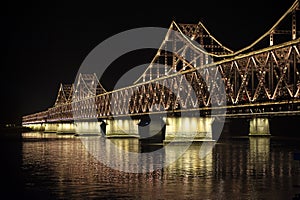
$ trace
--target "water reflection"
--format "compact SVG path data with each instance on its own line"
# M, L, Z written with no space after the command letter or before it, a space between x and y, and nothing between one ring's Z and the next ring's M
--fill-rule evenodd
M160 144L151 144L142 142L135 138L127 139L128 138L116 139L107 139L104 137L96 136L94 137L80 137L81 140L88 152L94 156L94 158L111 168L121 171L133 173L139 173L150 172L161 169L169 165L175 161L182 160L193 165L197 165L199 158L211 157L211 150L213 149L214 143L210 142L201 143L189 146L189 143L170 143L166 145ZM193 160L189 159L193 156Z
M100 137L82 137L80 138L89 153L93 155L95 159L99 160L102 163L112 168L120 171L129 172L144 172L153 171L162 168L163 162L164 152L161 148L159 152L153 153L152 155L146 154L148 153L142 154L140 152L140 147L139 140L134 138L130 139L125 138L123 139L107 139L103 137L99 136Z
M272 165L270 161L270 138L268 137L250 137L249 140L249 147L250 151L248 169L249 167L248 174L249 175L256 175L260 174L265 175L268 169Z
M173 192L173 199L176 193L176 198L181 199L188 199L192 198L201 199L208 199L212 197L213 188L213 175L214 171L213 166L213 151L206 152L206 156L199 157L199 153L204 149L201 149L201 144L192 144L188 149L178 160L167 167L163 169L163 173L164 187L168 189L165 194L169 199L172 199L172 195L167 193L171 191ZM176 148L179 148L175 145L166 147L166 154L169 156L177 152ZM169 184L176 181L179 184Z
M168 157L174 157L180 145L168 146L161 157L145 160L144 166L154 170L146 173L129 173L111 168L102 163L87 151L87 147L98 151L98 156L102 155L112 160L121 159L126 162L122 163L121 169L128 170L136 167L129 158L111 157L110 151L116 151L111 145L115 145L127 152L146 152L160 147L159 145L146 147L141 145L137 139L113 139L106 147L106 152L99 152L104 141L99 137L88 137L82 138L34 133L23 134L24 139L22 152L23 160L22 168L26 185L25 190L30 194L40 195L42 199L50 196L54 199L83 199L98 198L103 199L107 198L114 199L216 199L291 199L299 191L300 179L299 162L293 161L293 146L273 141L269 138L251 138L239 141L226 141L215 145L212 151L208 151L205 157L198 156L202 145L192 144L180 158L166 167L161 169L154 167Z
M74 138L74 136L72 135L67 135L69 134L63 135L62 135L54 133L50 133L36 132L25 132L27 133L23 133L22 136L23 140L27 141L29 140L33 140L50 139L59 139L70 138Z

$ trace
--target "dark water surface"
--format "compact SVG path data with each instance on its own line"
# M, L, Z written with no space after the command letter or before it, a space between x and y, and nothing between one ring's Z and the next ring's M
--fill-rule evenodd
M193 144L176 162L165 168L146 173L127 173L112 169L102 164L87 151L80 138L68 135L60 136L53 134L30 133L22 133L22 140L19 146L14 143L14 148L10 148L15 141L2 142L2 176L7 187L2 188L2 193L9 193L11 197L22 196L18 199L293 199L300 191L300 163L293 156L295 151L299 150L299 141L272 137L268 138L242 138L219 140L210 153L204 158L199 159L199 144ZM134 139L114 139L116 143L126 146L133 151L141 149L140 143ZM167 156L172 156L172 151L166 152ZM151 160L146 164L151 166ZM125 163L124 168L130 166Z

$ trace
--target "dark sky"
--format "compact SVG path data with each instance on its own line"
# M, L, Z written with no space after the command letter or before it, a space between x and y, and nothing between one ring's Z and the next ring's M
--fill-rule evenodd
M239 49L251 43L271 27L292 4L294 0L266 1L225 1L183 1L179 4L174 1L164 6L161 2L141 1L140 4L130 4L126 5L117 1L112 2L107 5L99 3L95 4L85 1L62 3L56 3L48 1L34 2L25 1L5 3L1 5L1 47L2 51L1 64L1 108L0 123L15 122L20 122L20 116L44 110L53 105L56 98L57 91L60 83L72 83L82 62L91 50L104 40L118 33L132 28L153 26L168 28L173 19L179 23L197 23L200 19L213 35L226 46L235 50ZM145 58L145 63L150 61L150 56ZM120 71L119 68L110 71Z

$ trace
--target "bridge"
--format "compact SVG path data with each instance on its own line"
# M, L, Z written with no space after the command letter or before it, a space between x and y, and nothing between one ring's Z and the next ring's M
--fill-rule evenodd
M48 132L82 134L101 133L109 137L127 137L150 138L157 133L161 134L164 141L171 141L175 138L184 140L195 139L202 141L212 140L213 136L212 125L214 121L226 118L250 118L250 135L270 135L268 116L288 116L300 114L300 44L299 31L297 31L297 12L299 8L299 1L297 0L269 30L250 45L238 51L234 51L225 46L215 38L201 22L194 24L184 24L172 22L159 49L144 73L130 86L111 91L107 91L100 83L96 73L86 74L79 74L75 83L71 84L61 84L54 105L46 110L22 117L22 124L37 130Z

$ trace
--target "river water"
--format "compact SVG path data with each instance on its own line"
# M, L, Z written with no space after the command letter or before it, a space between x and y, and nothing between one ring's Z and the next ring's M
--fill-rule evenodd
M20 151L15 153L21 154L19 164L14 169L21 181L19 185L23 199L126 199L293 199L300 191L300 162L294 159L294 152L299 150L299 141L275 138L254 138L242 137L231 139L219 140L205 156L199 157L200 144L193 144L173 163L161 169L150 169L155 160L145 160L149 170L143 173L130 173L130 163L124 162L121 167L122 171L109 167L100 162L87 148L86 141L93 137L82 138L69 135L60 135L31 132L23 133ZM131 152L151 152L151 150L162 148L161 144L154 144L142 145L137 139L110 139L115 143ZM164 153L165 158L175 156L172 147Z

